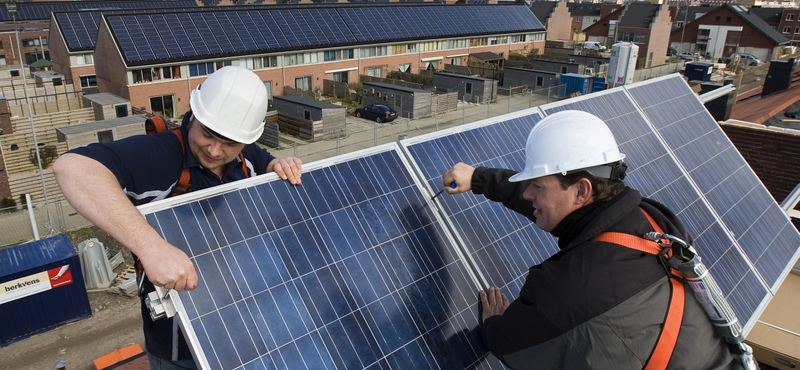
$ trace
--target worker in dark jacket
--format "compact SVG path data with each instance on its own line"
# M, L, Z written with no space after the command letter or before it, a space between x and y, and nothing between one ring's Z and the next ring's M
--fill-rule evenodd
M614 137L603 121L587 112L564 111L547 116L534 127L527 141L525 169L521 172L457 164L443 175L444 184L456 183L456 188L444 187L451 194L469 191L499 202L534 221L542 229L557 237L560 251L538 265L531 267L519 297L512 302L495 286L480 292L482 307L482 336L490 351L508 366L515 369L642 369L648 365L662 330L671 296L671 283L658 257L612 243L591 240L602 233L610 231L640 236L654 230L643 211L650 215L665 232L690 241L689 235L671 211L657 202L642 197L638 191L627 187L622 182L626 168ZM728 349L725 340L716 334L706 314L687 287L679 334L673 351L668 354L668 369L719 369L742 368Z

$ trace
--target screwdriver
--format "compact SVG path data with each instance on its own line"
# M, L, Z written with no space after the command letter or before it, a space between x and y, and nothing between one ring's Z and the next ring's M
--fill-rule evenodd
M432 200L444 192L445 188L444 188L438 192L433 196L431 197L431 201ZM453 182L450 183L450 188L455 189L457 188L457 185L454 180Z

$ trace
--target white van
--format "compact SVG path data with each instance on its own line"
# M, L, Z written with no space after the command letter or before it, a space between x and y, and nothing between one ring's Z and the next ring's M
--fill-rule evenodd
M583 44L584 51L585 50L605 51L606 47L598 42L592 41L585 41Z

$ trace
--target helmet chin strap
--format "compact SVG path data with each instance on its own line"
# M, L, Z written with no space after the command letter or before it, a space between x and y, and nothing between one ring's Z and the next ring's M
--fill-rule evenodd
M626 176L627 166L624 162L620 161L614 164L607 164L596 166L569 171L563 175L585 171L596 177L602 178L606 178L612 180L624 180L625 176Z

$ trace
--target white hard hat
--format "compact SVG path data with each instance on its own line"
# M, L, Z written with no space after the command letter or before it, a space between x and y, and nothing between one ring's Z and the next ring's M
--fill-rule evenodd
M620 152L615 139L608 127L601 119L587 112L571 110L567 110L548 115L535 125L528 137L526 147L526 161L524 170L511 177L508 181L517 182L559 173L565 175L570 171L585 170L598 177L612 178L612 167L603 165L619 162L626 157ZM624 177L624 168L621 175Z
M211 75L191 93L190 106L193 114L201 123L214 132L231 140L242 143L249 144L254 142L262 135L267 107L267 90L260 78L254 73L246 68L235 66L226 66L216 71Z

